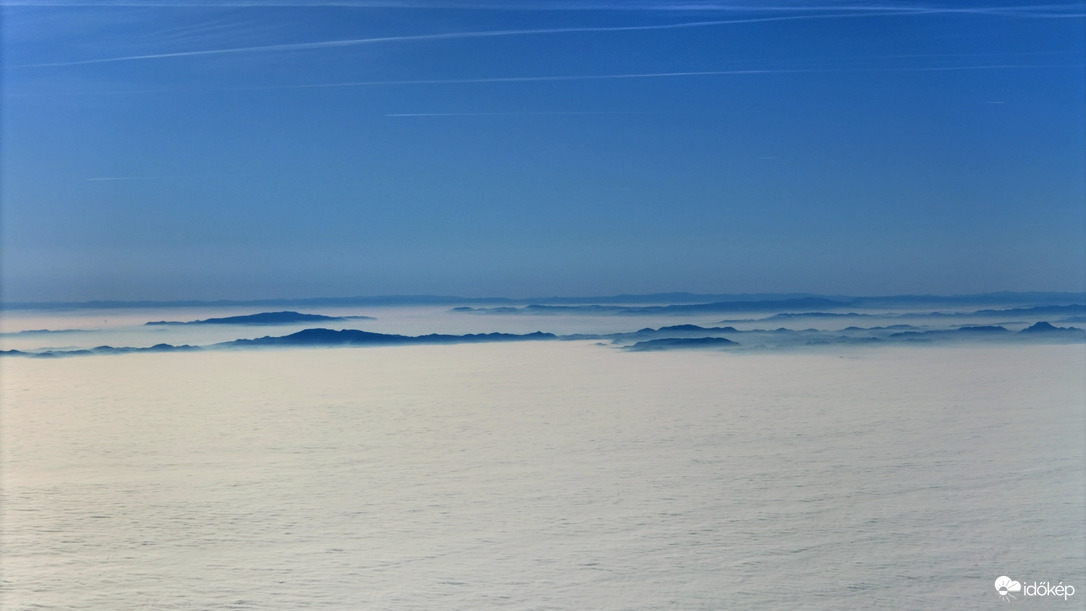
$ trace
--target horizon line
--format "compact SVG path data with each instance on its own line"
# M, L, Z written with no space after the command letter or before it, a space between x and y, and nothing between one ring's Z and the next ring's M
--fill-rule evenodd
M317 303L380 302L391 305L431 305L457 303L541 303L557 301L589 302L622 299L626 300L644 298L681 297L687 299L707 298L711 299L730 298L742 301L771 298L800 299L814 297L836 299L872 300L877 299L940 299L985 298L1036 296L1060 296L1086 299L1086 289L1080 290L1001 290L964 293L918 293L914 292L887 294L854 295L838 293L794 292L776 292L702 293L683 291L666 291L647 293L620 293L605 295L561 295L522 297L487 296L473 297L421 293L405 294L361 295L341 297L275 297L235 299L96 299L69 301L50 300L18 301L0 300L0 311L28 309L78 308L95 309L102 308L232 306Z

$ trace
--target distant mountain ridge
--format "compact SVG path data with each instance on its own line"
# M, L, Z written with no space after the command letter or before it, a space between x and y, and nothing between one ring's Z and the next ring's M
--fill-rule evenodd
M306 346L347 346L470 343L504 341L543 340L557 339L556 334L537 332L526 334L493 333L456 335L434 334L415 336L376 333L352 329L338 330L316 328L307 329L285 336L235 340L214 345L214 347Z
M312 328L284 336L269 336L253 339L241 339L204 346L159 344L149 347L115 347L106 345L85 349L61 350L49 350L38 352L29 352L18 350L0 350L0 355L37 357L42 358L111 354L123 354L149 352L184 352L204 350L241 348L368 346L417 345L554 340L559 339L555 334L539 332L524 334L494 333L454 335L434 334L415 336L375 333L352 329L339 330Z
M374 320L370 316L331 316L299 313L292 311L282 311L280 312L267 312L254 314L189 321L157 321L144 323L148 326L175 325L275 325L332 321L355 320Z
M556 305L534 304L519 306L476 307L462 306L452 309L456 312L486 314L529 315L570 314L615 315L671 315L749 312L778 312L766 319L867 317L872 315L850 311L844 312L810 311L810 307L826 310L866 307L892 307L884 301L868 302L863 299L842 300L820 297L805 297L785 300L735 301L686 304L635 306L594 304L586 305ZM977 316L1070 315L1086 313L1086 304L1079 303L1056 305L1039 305L998 309L986 309L969 312L947 312L909 313L908 316L939 317L954 317L966 314ZM889 313L881 316L907 315L899 313Z
M827 308L852 306L851 302L842 301L821 297L803 297L799 298L780 300L730 301L703 303L633 306L593 304L585 305L563 305L531 304L519 307L511 306L484 308L458 307L454 311L483 313L488 314L585 314L630 315L691 314L744 311L775 311L785 308L803 308L820 307Z
M436 334L412 336L380 333L351 329L310 328L286 335L234 340L205 346L158 344L148 347L115 347L106 345L89 348L22 350L0 350L0 355L43 358L69 356L210 350L309 347L431 345L469 343L559 340L564 341L591 340L608 341L613 345L630 351L730 348L756 349L863 343L956 342L1003 342L1078 343L1086 341L1086 330L1074 327L1058 327L1042 320L1015 332L1001 325L964 325L952 328L933 329L908 325L877 326L866 328L851 326L841 330L795 329L780 328L739 330L734 327L706 327L690 324L682 324L614 333L581 333L562 335L537 331L523 334L502 333Z
M699 337L697 338L665 338L638 342L626 348L631 351L652 351L661 350L717 348L739 346L737 342L721 337Z
M981 305L995 304L1008 306L1062 305L1086 303L1086 292L1036 291L1031 292L997 292L957 295L924 295L910 294L879 296L855 296L806 293L701 293L679 292L610 295L606 296L562 296L519 298L497 297L469 297L438 295L404 295L228 300L146 300L134 301L104 300L73 302L40 301L0 302L0 310L34 309L106 309L212 307L332 307L429 305L434 306L454 306L470 304L507 305L590 305L649 304L668 305L822 299L864 307L949 303Z

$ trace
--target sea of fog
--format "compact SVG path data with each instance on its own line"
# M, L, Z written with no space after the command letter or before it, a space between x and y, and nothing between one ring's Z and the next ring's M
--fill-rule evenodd
M216 351L0 359L0 605L2 609L708 609L1084 608L1086 588L1086 343L835 346L791 350L631 352L591 340L573 341ZM214 342L297 330L142 326L149 320L187 320L233 314L234 309L25 312L4 314L4 349ZM440 307L340 311L377 317L341 325L389 333L628 331L661 324L714 323L722 318L452 316ZM1024 595L1004 603L992 583L1004 574L1026 585L1042 581L1076 588L1070 599Z

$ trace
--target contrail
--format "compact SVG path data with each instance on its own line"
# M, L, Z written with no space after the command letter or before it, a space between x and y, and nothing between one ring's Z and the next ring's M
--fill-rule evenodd
M448 84L471 84L537 82L670 78L709 76L835 73L892 72L930 72L1021 69L1066 68L1080 68L1084 65L1002 64L934 67L862 68L829 68L757 69L673 72L535 76L491 77L452 79L428 79L377 81L359 81L240 88L245 90L327 88L363 86L439 85Z
M637 79L756 75L906 72L938 72L1031 69L1083 69L1085 64L986 64L980 65L874 68L806 68L784 69L739 69L731 70L575 75L560 75L396 80L331 82L327 83L294 84L196 89L204 92L227 91L258 91L273 90L428 85L487 84ZM174 93L190 90L165 88L145 90L114 90L69 92L60 95L116 95L162 93ZM28 97L47 94L5 94L10 97ZM412 116L407 113L391 116ZM106 181L113 178L100 178Z
M851 13L830 15L795 15L772 17L703 21L666 24L631 26L579 27L478 31L380 37L269 45L124 56L83 60L18 65L11 68L30 68L70 66L198 56L325 49L387 43L419 41L542 35L574 33L587 33L662 30L777 21L862 17L867 13Z
M427 79L380 81L362 81L257 87L251 89L312 88L326 88L360 86L375 86L459 84L509 83L522 82L550 82L619 79L639 79L677 77L734 75L749 74L777 74L813 71L804 69L794 70L741 70L650 73L632 73L610 74L494 77L451 79Z
M375 44L499 37L530 36L582 33L623 32L713 27L717 26L788 21L857 18L884 15L917 15L950 13L985 14L996 10L1005 11L1014 9L994 9L972 8L954 9L867 7L862 9L841 7L833 10L848 10L852 12L840 13L798 14L648 25L495 30L379 37L225 48L125 56L69 61L17 65L10 68L34 68L71 66L177 58L237 54L329 49Z
M590 12L595 11L630 12L783 12L860 11L874 13L928 12L945 13L1003 14L1030 17L1083 17L1081 7L1067 4L1045 4L1009 6L967 7L940 7L929 5L894 5L832 4L811 6L797 5L771 5L763 6L722 2L644 2L622 1L615 3L602 2L562 1L511 4L498 1L469 2L422 0L315 0L311 3L297 0L196 0L189 2L174 0L153 1L149 0L84 1L68 0L2 0L0 6L23 7L95 7L206 8L300 8L331 7L367 9L376 8L425 9L446 8L519 12L558 11ZM1080 13L1070 13L1074 9Z
M495 30L378 37L198 50L19 65L9 68L43 68L218 55L328 49L374 44L420 41L584 33L619 32L662 30L787 21L837 19L883 16L908 16L952 14L999 15L1025 17L1086 17L1086 13L1044 12L1071 8L1063 5L1036 5L1032 6L947 8L916 6L860 6L838 5L815 7L738 7L731 4L710 8L717 11L788 12L793 14L771 16L647 25ZM1 6L167 6L155 3L106 3L92 4L55 2L57 3L4 2L0 0ZM237 6L314 6L300 3L267 4L237 3ZM192 4L188 3L173 3L168 6L224 6L219 3ZM685 7L695 11L700 6L694 5ZM639 10L665 10L660 8L643 8ZM815 14L794 14L801 11ZM823 11L848 11L831 13ZM703 5L702 9L711 10Z

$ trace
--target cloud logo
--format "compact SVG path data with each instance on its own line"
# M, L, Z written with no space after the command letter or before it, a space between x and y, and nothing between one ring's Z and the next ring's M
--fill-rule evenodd
M994 585L1002 600L1008 601L1012 598L1016 598L1011 593L1021 592L1022 588L1020 583L1006 576L1001 576L996 579Z

